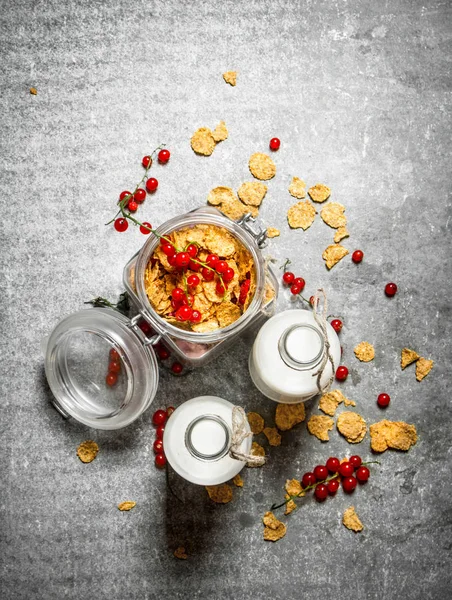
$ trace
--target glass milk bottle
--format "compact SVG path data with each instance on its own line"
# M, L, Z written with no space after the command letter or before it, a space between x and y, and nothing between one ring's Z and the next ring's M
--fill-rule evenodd
M166 458L171 466L180 476L193 483L203 485L216 485L230 480L242 470L246 463L246 456L250 453L252 442L252 437L248 422L244 413L242 425L243 431L242 441L236 446L237 453L242 454L245 460L238 460L230 456L229 452L233 441L234 433L233 414L234 406L226 400L216 396L201 396L186 401L172 413L165 426L164 436L163 440Z
M249 371L254 384L265 396L279 403L296 403L308 400L319 393L318 383L322 389L328 384L339 363L341 352L338 336L330 324L324 321L325 334L311 310L294 309L282 312L274 316L263 325L256 338L249 359ZM330 354L334 363L334 370L330 360L326 360L322 374L318 382L318 372L325 360L327 349L324 339L328 339Z

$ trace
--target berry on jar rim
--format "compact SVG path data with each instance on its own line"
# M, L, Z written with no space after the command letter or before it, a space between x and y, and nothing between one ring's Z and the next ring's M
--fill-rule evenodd
M129 225L127 219L123 218L119 218L114 221L114 228L119 232L123 232L127 230Z
M389 395L385 393L382 393L378 395L377 402L378 406L382 407L380 408L385 408L389 405L390 401L390 397Z
M295 276L293 272L288 271L284 273L282 278L284 283L288 285L290 285L294 282Z
M396 284L391 282L391 283L386 284L385 288L385 292L386 296L391 297L392 297L396 294L398 289Z
M280 148L280 143L281 145L280 139L275 137L276 138L272 138L269 143L269 146L271 150L276 151Z
M163 149L159 151L158 156L158 160L161 164L165 164L169 161L170 157L170 151L166 149Z
M146 182L145 186L147 191L150 193L155 192L158 187L158 180L154 178L149 178Z
M339 319L333 319L331 322L331 326L332 326L336 333L340 333L341 329L342 331L343 324L341 320Z
M336 371L336 372L335 376L338 381L344 381L347 379L349 372L347 367L345 366L339 366Z
M356 264L360 263L363 259L364 253L360 250L355 250L352 254L352 261Z

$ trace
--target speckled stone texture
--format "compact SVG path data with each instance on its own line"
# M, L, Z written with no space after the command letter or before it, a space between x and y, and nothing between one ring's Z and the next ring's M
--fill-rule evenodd
M2 0L0 13L1 57L0 163L2 188L1 399L1 596L6 600L95 598L101 600L272 598L445 599L451 590L450 403L448 388L451 331L450 214L451 5L447 1L423 0L247 1L49 1ZM267 150L269 139L277 134L283 143L274 157L278 169L263 203L259 223L282 231L265 249L280 264L290 256L295 271L306 279L306 297L321 285L328 291L331 313L345 320L341 340L351 375L341 388L369 424L384 418L415 423L420 441L408 454L386 451L369 482L348 498L341 492L321 505L309 498L287 519L288 535L276 544L263 541L261 518L270 505L281 498L286 478L299 477L329 456L356 452L370 459L369 438L352 447L334 430L325 445L308 434L304 423L284 435L281 447L270 449L270 463L262 469L246 469L243 489L235 489L232 504L213 505L204 490L171 475L172 487L183 503L170 493L163 473L153 468L152 408L127 429L115 432L95 431L61 418L53 408L44 375L40 343L60 318L81 309L83 302L99 294L114 299L122 291L122 267L145 239L135 228L122 235L103 225L113 216L118 195L141 178L141 157L164 141L172 151L170 164L153 169L160 188L140 209L139 216L155 225L204 203L209 189L219 185L237 186L251 178L246 164L252 152ZM180 403L199 394L217 394L263 414L271 426L276 406L252 387L246 361L256 331L250 331L214 363L177 379L163 369L154 407ZM342 243L351 251L361 247L366 257L358 267L347 257L328 273L320 255L335 233L317 217L309 231L289 230L285 212L295 201L286 191L293 175L332 187L332 199L345 204L351 236ZM223 118L231 134L208 159L194 155L189 136L200 126L214 127ZM400 371L400 351L405 345L436 361L432 373L419 384L412 368ZM74 451L84 439L96 439L101 449L93 464L81 464ZM358 363L352 349L363 339L374 344L377 358L370 364ZM365 527L358 535L342 527L341 516L353 504ZM385 390L393 398L386 412L376 407L376 396ZM236 88L226 85L220 75L227 70L240 71ZM399 284L398 296L388 300L382 290L389 280ZM138 505L129 513L118 512L117 503L134 499ZM286 289L278 299L278 310L294 306ZM183 544L190 559L176 560L172 551ZM316 401L307 404L307 414L318 413Z

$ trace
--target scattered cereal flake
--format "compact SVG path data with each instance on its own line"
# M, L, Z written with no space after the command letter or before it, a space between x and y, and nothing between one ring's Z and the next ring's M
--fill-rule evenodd
M375 351L373 345L365 341L363 341L357 345L354 349L355 356L362 362L369 362L373 360L375 356Z
M325 201L330 197L331 192L330 188L322 184L319 183L312 187L308 189L308 193L312 200L320 203Z
M326 414L330 416L334 416L337 408L341 403L347 400L340 390L332 390L325 394L320 398L319 405L319 409Z
M239 319L241 315L241 311L239 307L235 304L231 302L227 301L222 301L219 305L216 310L216 317L218 321L221 328L226 327L234 322Z
M376 452L383 452L389 448L406 451L417 442L417 434L415 426L404 422L395 422L383 420L370 426L371 445L371 449Z
M272 159L267 154L261 153L254 153L249 160L249 169L252 175L256 178L262 180L268 180L274 177L276 173L276 166Z
M248 182L241 184L237 192L238 196L243 203L247 205L259 207L266 194L268 189L266 185L260 182Z
M216 503L220 503L224 504L230 502L233 498L233 494L231 486L229 484L223 483L223 484L211 486L206 486L206 489L211 500Z
M287 529L286 525L277 519L272 512L266 512L263 518L263 522L265 526L264 531L264 540L274 542L280 539L285 536Z
M350 252L339 244L334 244L328 246L322 254L322 258L326 261L326 265L329 270L334 266L345 256Z
M356 402L347 398L344 398L344 405L347 406L351 406L355 407L356 406Z
M191 139L191 146L195 153L206 156L210 156L213 152L215 148L215 141L213 137L212 131L206 127L202 127L197 130L193 135Z
M268 228L267 229L267 236L268 238L272 238L279 237L280 235L280 230L276 228L270 227Z
M331 227L336 229L340 227L345 227L347 220L346 216L344 214L345 208L342 204L335 202L330 202L321 210L320 214L322 219L325 223Z
M235 71L228 71L224 73L223 72L223 77L224 81L232 86L236 86L237 78L237 72Z
M188 557L187 553L186 552L185 547L181 546L180 546L173 553L175 557L182 560L186 560Z
M358 443L362 441L366 435L367 429L366 422L362 416L357 413L349 411L347 411L340 414L337 420L337 429L346 439L350 443Z
M125 501L119 504L118 505L118 509L121 511L129 511L135 507L136 506L136 502L134 501Z
M250 209L255 207L247 207L240 202L238 198L235 198L222 203L218 208L224 215L228 217L232 220L237 221L242 217L248 212L255 212L250 210Z
M226 125L224 121L221 121L215 128L213 132L212 131L212 136L215 142L218 143L227 139L228 137L228 131Z
M239 473L238 475L235 475L232 481L236 487L243 487L244 483L242 478Z
M346 228L345 226L340 226L337 230L334 236L334 241L335 243L339 243L343 238L349 237L349 233Z
M317 212L313 205L307 200L305 201L301 201L290 207L287 214L288 221L290 228L301 228L304 230L308 229L312 224L314 220L315 216Z
M330 417L322 415L312 415L307 423L307 427L309 432L316 437L321 441L329 441L329 436L327 432L333 429L334 421Z
M289 500L286 505L285 514L289 514L294 511L297 507L297 505L293 499L290 497L297 496L301 497L305 495L301 485L300 481L294 479L291 480L286 480L285 489L287 493L285 496L285 500Z
M403 348L401 352L401 368L404 369L409 365L416 361L420 358L420 355L416 352L407 348Z
M253 441L252 443L252 447L250 452L251 456L260 456L265 457L265 451L263 447L259 444L258 443ZM251 468L263 466L264 465L256 465L248 462L246 466Z
M288 190L291 195L296 198L301 199L306 197L305 182L299 178L294 176Z
M281 443L281 436L276 428L277 427L270 428L272 427L265 427L263 430L264 435L266 436L271 446L279 446Z
M264 429L265 422L263 417L259 414L255 412L250 412L246 414L250 426L251 432L255 435L261 434Z
M222 186L218 186L210 191L207 198L207 202L212 205L217 206L225 202L237 199L234 192L230 187Z
M93 461L96 457L99 450L99 447L97 443L91 440L88 440L83 442L78 446L77 451L77 455L83 463L89 463Z
M363 525L355 511L355 507L351 506L344 512L342 521L345 527L355 532L359 532L363 530Z
M416 377L417 381L422 381L426 377L433 367L434 361L420 357L416 364Z
M305 406L303 402L295 404L286 404L278 403L276 408L275 419L275 423L278 429L282 431L286 431L292 429L297 424L305 420Z
M29 89L31 95L37 95L38 93L37 89L33 87L31 87L30 90Z

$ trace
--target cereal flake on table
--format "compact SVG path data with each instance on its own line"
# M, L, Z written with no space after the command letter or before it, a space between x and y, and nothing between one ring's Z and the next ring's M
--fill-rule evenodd
M371 449L376 452L380 453L385 451L389 448L404 451L409 450L411 446L415 445L417 441L417 433L414 425L403 422L396 422L385 420L372 424L369 429L371 438Z
M335 243L339 243L342 239L349 237L349 233L346 228L345 226L340 226L337 230L334 236L334 241Z
M241 474L238 474L234 476L233 480L232 480L234 485L237 487L243 487L244 483L242 477L239 475Z
M420 357L416 364L416 378L419 382L423 380L429 373L433 367L434 361L426 358Z
M250 412L246 414L250 427L251 431L255 436L263 432L265 425L264 418L259 414L255 412Z
M345 438L348 443L358 443L362 441L366 435L367 429L366 422L362 416L357 413L349 411L347 411L340 414L337 420L337 424L336 425L338 430Z
M403 348L401 352L401 368L404 369L411 364L416 361L420 358L419 354L413 350L407 348Z
M297 424L305 420L305 406L303 402L295 404L288 404L278 403L276 408L275 417L275 423L278 429L282 431L287 431L293 428Z
M217 143L222 142L228 138L228 130L224 121L219 121L221 122L217 125L212 133L213 140Z
M363 525L358 516L353 505L344 511L342 522L345 527L355 532L359 532L363 530Z
M320 215L323 221L332 228L337 229L340 227L345 227L347 222L347 218L344 214L345 208L342 204L335 202L330 202L320 210Z
M271 428L272 427L265 427L263 430L264 435L266 436L268 441L271 446L279 446L281 443L281 436L278 431L275 427Z
M325 202L330 196L331 192L330 188L323 184L319 183L308 189L308 193L312 200L319 203Z
M136 502L134 501L125 501L119 504L118 505L118 509L121 511L129 511L135 507L136 506Z
M236 86L237 80L237 71L228 71L224 73L223 74L223 78L225 82L232 86Z
M202 127L195 131L195 132L191 138L191 146L194 152L201 155L206 156L210 156L213 152L215 148L216 144L211 130L206 127Z
M287 214L288 223L291 228L301 228L304 230L308 229L312 224L317 213L317 212L313 205L307 200L305 201L301 201L290 207Z
M29 87L31 88L29 90L31 95L37 95L38 93L37 89L33 87Z
M329 246L323 251L322 257L325 261L326 265L329 270L333 267L343 258L350 252L339 244L334 244Z
M233 498L233 494L231 486L226 483L222 483L224 484L209 486L205 486L210 499L214 502L222 504L229 503Z
M261 153L254 153L249 160L249 169L251 173L256 179L263 180L267 180L271 179L275 176L276 172L276 166L272 159L267 154Z
M375 351L373 345L365 341L363 341L357 345L354 349L354 353L357 358L362 362L369 362L373 360L375 356Z
M276 228L270 227L268 228L267 229L267 236L268 238L272 238L279 237L280 235L280 230Z
M274 542L280 539L285 536L287 530L286 525L277 519L272 512L269 511L265 513L263 519L263 523L265 527L263 535L265 540Z
M185 547L181 546L179 546L174 552L173 554L175 558L182 560L186 560L188 557Z
M86 440L79 445L77 449L77 455L83 463L89 463L93 461L96 457L99 451L99 447L97 443L91 440Z
M256 456L265 457L265 451L263 447L259 444L257 442L253 441L252 443L252 447L250 453L251 456ZM263 466L263 464L259 464L247 463L246 466L250 468L254 468Z
M299 178L294 176L288 189L289 193L294 197L298 199L302 199L306 197L306 188L305 190L306 185L304 181Z
M286 480L285 489L287 493L285 496L285 500L289 500L286 504L285 514L287 515L294 511L297 507L297 505L291 497L297 496L298 497L303 497L305 494L299 480L293 479L291 480Z
M331 417L335 415L336 410L339 405L347 399L340 390L331 390L321 396L319 403L319 409L323 412Z
M267 192L268 188L266 185L260 182L245 182L238 188L237 194L240 200L246 205L258 207L260 206Z
M329 441L328 431L332 431L334 423L333 419L327 416L323 415L312 415L308 421L307 426L309 433L313 435L323 442Z

